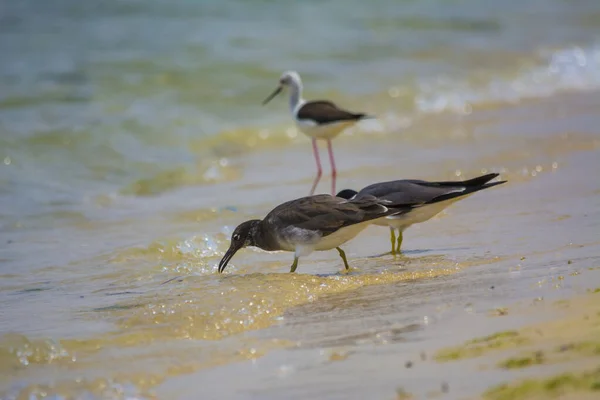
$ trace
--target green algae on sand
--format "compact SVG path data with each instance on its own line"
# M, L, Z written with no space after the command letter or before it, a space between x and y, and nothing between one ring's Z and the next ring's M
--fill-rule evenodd
M600 366L594 370L580 373L566 373L543 379L529 379L516 384L503 384L492 388L484 393L484 398L491 400L509 400L532 399L541 399L558 398L570 393L583 393L587 392L600 395Z
M541 346L540 339L547 345L558 345L554 350L546 348L543 353L539 350L527 354L529 355L508 359L498 365L503 368L520 368L547 362L547 355L554 355L571 350L576 352L581 356L589 356L600 355L600 312L600 306L596 299L596 294L600 292L600 287L588 295L581 299L573 299L556 302L555 306L570 309L570 317L566 319L558 319L553 322L523 329L503 331L480 338L470 340L461 345L442 349L437 352L434 357L436 361L441 362L453 361L478 357L493 351L508 350L514 348L536 344ZM544 354L543 358L535 355L536 354ZM543 339L539 336L543 333Z
M544 363L546 359L545 353L541 351L537 351L532 353L525 356L516 357L510 358L499 363L498 366L505 369L514 369L523 368Z
M468 341L463 345L439 350L434 357L437 361L442 362L477 357L489 351L509 348L524 344L526 344L529 340L516 331L512 330L496 333L482 338L478 338Z
M505 369L516 369L529 367L535 365L554 363L571 360L575 357L579 358L596 356L600 355L600 338L597 340L591 340L567 343L545 351L540 350L527 353L524 355L508 358L498 363L498 367Z
M524 374L529 367L545 364L571 363L563 365L565 372L548 378L532 378L498 385L486 391L481 397L489 400L552 399L600 399L600 324L600 303L597 296L600 291L591 290L584 296L562 300L553 304L554 310L560 310L563 315L550 321L537 324L517 330L504 331L484 337L471 340L461 345L440 350L434 357L439 362L453 361L488 355L491 351L506 352L520 351L497 363L495 367L503 369L522 369ZM585 369L572 370L575 361L582 362L575 365L586 365ZM530 374L540 372L531 370Z

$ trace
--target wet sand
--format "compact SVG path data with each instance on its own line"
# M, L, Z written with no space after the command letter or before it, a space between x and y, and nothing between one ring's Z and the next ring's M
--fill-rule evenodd
M471 372L474 376L489 375L489 380L512 379L511 381L497 385L487 390L483 396L490 399L569 398L594 398L600 390L600 342L599 338L600 316L600 305L598 301L600 288L588 290L588 294L551 302L540 301L528 306L516 306L513 311L519 313L535 313L550 316L548 321L516 330L501 331L485 337L473 339L461 345L440 350L434 356L435 361L454 363L470 359L479 360L480 364ZM598 267L587 271L598 270Z
M537 323L568 318L568 311L555 311L554 301L579 295L600 285L600 181L592 171L600 169L600 138L594 130L596 95L566 96L550 100L530 102L515 108L482 111L473 117L450 122L448 128L467 132L459 147L451 143L435 144L437 159L429 164L432 170L461 170L461 175L472 176L476 171L472 165L486 165L488 170L499 170L509 184L458 203L439 218L406 231L406 257L369 257L387 251L387 229L371 227L349 246L349 256L361 279L385 271L419 272L432 271L436 276L385 281L380 286L369 283L349 291L317 297L285 310L274 326L256 332L251 336L265 340L283 339L293 342L286 348L273 351L263 357L174 379L156 389L160 397L192 398L198 394L236 398L395 398L398 388L418 398L477 398L491 387L521 377L522 372L494 368L500 355L487 353L459 364L433 362L432 357L441 349L474 338ZM322 255L323 261L302 267L302 273L335 273L335 255ZM547 369L527 369L526 376L546 376L570 370L572 363L550 363ZM374 159L392 160L398 149L380 148ZM251 261L238 259L235 274L253 272ZM383 180L394 177L394 168L378 168ZM409 171L412 151L396 161ZM273 271L285 270L285 254L273 264ZM572 340L586 333L587 326L575 326ZM407 137L427 131L417 125L408 130ZM366 177L353 180L358 188L369 181ZM594 312L589 303L577 312ZM485 149L477 147L485 139Z
M239 178L212 186L185 186L178 191L138 198L134 209L125 197L90 199L128 215L111 229L122 250L86 258L85 244L66 253L30 275L13 278L10 294L4 296L3 318L12 333L0 341L1 385L4 398L23 398L33 393L62 394L76 398L86 393L103 398L298 398L395 398L399 387L418 398L448 398L477 397L492 386L517 378L517 372L495 369L496 355L488 354L457 364L431 361L437 351L474 338L564 317L546 305L600 287L600 202L600 137L597 132L600 95L579 93L523 102L514 106L485 106L463 116L449 115L429 116L397 132L373 133L358 130L336 141L341 186L359 188L373 181L400 178L459 179L497 170L508 183L458 202L435 219L405 231L404 256L389 256L388 229L371 227L345 246L352 270L346 275L335 252L316 253L301 261L297 275L287 274L291 255L247 249L238 253L223 276L215 274L216 265L228 245L230 232L239 221L262 215L278 202L305 195L313 174L308 140L298 137L284 149L241 152L223 168ZM73 227L86 229L90 241L107 227L71 216ZM65 229L61 237L39 236L55 245L72 240ZM547 374L563 372L563 364L551 364ZM284 180L278 179L283 166L292 164ZM546 375L546 371L527 369L531 375ZM29 318L21 318L28 309L38 310ZM320 187L330 187L327 171ZM5 237L19 247L19 237ZM37 323L44 328L37 334L32 326ZM82 263L96 269L82 271ZM361 166L352 163L360 155Z

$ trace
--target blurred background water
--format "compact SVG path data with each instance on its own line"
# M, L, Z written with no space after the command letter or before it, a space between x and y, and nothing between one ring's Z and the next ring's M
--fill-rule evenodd
M237 276L224 281L214 275L215 266L227 246L232 227L247 218L263 215L279 202L307 194L315 171L308 140L294 129L284 99L262 106L261 101L273 90L282 71L295 68L303 76L307 98L331 98L343 107L379 116L339 137L335 147L341 170L339 186L360 185L392 178L458 179L494 169L513 182L528 182L545 172L558 170L567 155L597 150L600 77L600 2L593 0L424 0L320 1L106 0L101 2L66 0L0 2L0 299L2 376L0 390L7 398L44 393L122 398L127 394L146 395L168 376L186 373L181 360L198 348L189 371L259 356L256 349L285 348L285 338L268 339L259 346L239 333L272 326L288 309L318 298L370 285L452 274L460 267L489 262L476 246L490 243L481 232L496 229L498 239L511 230L497 221L483 226L491 197L500 196L498 208L509 203L517 188L479 194L460 213L472 212L479 229L460 231L455 217L440 231L419 231L412 247L435 249L446 255L412 260L423 268L414 270L390 260L362 259L358 275L290 276L258 272L286 272L289 255L273 255L251 250L238 254L229 269ZM514 256L525 250L554 251L560 244L545 236L537 246L518 242L484 248L493 255ZM373 229L354 255L367 257L387 250L387 232ZM335 255L317 254L299 272L336 272ZM464 233L466 253L444 251L452 228ZM597 212L581 227L578 233L588 238L598 226ZM122 372L113 369L115 352L130 347ZM520 227L524 215L515 211L505 218ZM569 183L581 170L573 170L560 179ZM319 190L329 188L327 167ZM177 277L180 286L160 283ZM155 362L149 373L146 357ZM401 314L409 319L420 314Z

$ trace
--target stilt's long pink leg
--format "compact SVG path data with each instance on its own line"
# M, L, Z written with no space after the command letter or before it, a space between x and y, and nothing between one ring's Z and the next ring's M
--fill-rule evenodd
M330 161L332 172L332 191L331 195L334 196L336 195L336 190L335 192L336 184L337 171L336 169L334 157L332 147L332 143L331 139L328 139L327 142L328 150Z
M314 137L312 140L313 151L317 166L317 175L313 183L313 185L310 193L311 197L314 193L318 183L322 175L322 169L316 140Z

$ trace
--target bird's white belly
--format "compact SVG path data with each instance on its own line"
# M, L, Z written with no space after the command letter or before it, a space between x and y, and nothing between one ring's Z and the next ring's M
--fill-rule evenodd
M279 240L279 245L281 250L295 252L296 257L300 257L307 256L314 251L326 251L340 246L353 238L370 224L364 221L363 223L355 224L339 230L322 238L314 232L294 227L287 228L282 236Z
M320 139L333 139L341 133L347 128L355 124L357 121L344 121L322 125L317 125L314 121L308 120L297 120L296 125L299 130L306 135L313 138Z
M321 251L330 250L334 248L338 247L354 238L363 230L370 224L366 223L359 223L341 229L327 236L322 238L314 247L314 251Z
M432 218L436 215L455 202L468 196L464 196L458 197L444 201L415 208L411 211L398 217L390 218L386 217L375 220L373 224L381 226L387 226L398 229L402 231L414 224L424 222Z

